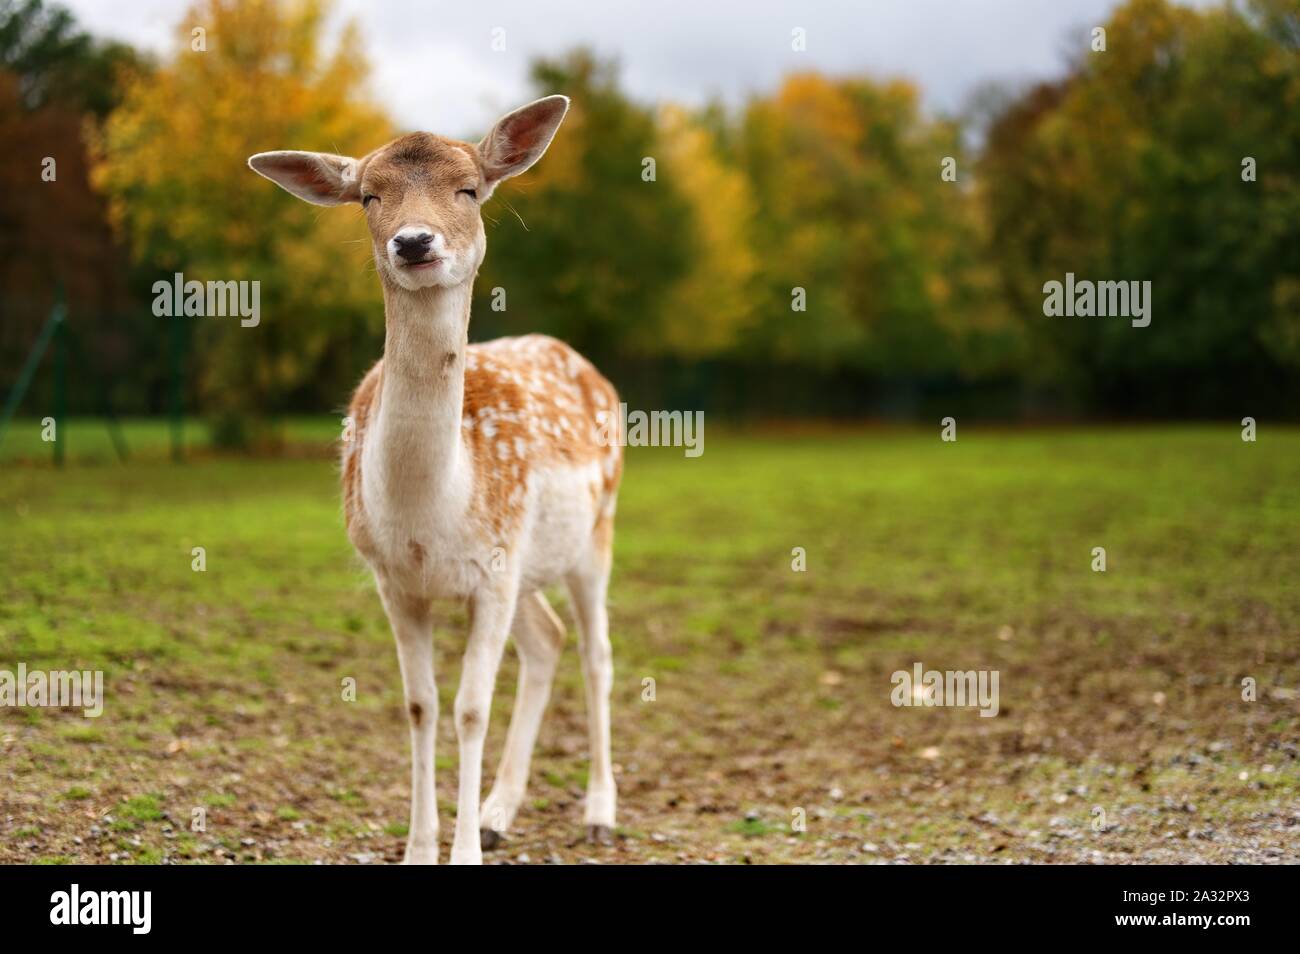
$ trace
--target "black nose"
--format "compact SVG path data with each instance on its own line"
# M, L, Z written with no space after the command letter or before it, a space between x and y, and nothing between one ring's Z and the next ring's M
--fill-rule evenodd
M417 261L425 257L431 247L433 238L432 234L425 232L412 235L399 235L394 238L397 255L408 261Z

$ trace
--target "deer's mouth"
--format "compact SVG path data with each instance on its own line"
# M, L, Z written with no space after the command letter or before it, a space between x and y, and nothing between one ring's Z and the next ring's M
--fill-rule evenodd
M440 257L432 257L416 261L401 261L398 266L404 269L416 271L427 270L437 267L443 263L444 259Z

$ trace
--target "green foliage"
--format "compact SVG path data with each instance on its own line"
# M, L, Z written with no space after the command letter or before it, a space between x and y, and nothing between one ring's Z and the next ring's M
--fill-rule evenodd
M532 73L537 92L568 94L574 103L545 159L531 172L503 186L487 212L496 222L489 227L489 253L477 287L475 336L546 330L595 355L628 348L630 342L656 340L669 290L686 272L694 249L689 207L678 186L660 172L654 182L642 181L643 159L657 157L654 113L631 102L618 88L614 65L600 62L584 51L562 59L538 61ZM507 288L509 309L498 318L487 305L492 287Z
M1296 5L1275 0L1198 11L1159 0L1130 0L1108 23L1109 50L1089 55L1066 81L1031 91L1002 115L991 130L981 169L991 224L991 255L999 261L1009 297L1035 339L1040 370L1065 375L1094 403L1117 410L1160 408L1161 396L1199 390L1204 406L1229 407L1243 385L1278 382L1287 367L1300 367L1300 142L1300 66ZM1152 326L1135 333L1124 321L1047 319L1042 316L1043 282L1062 279L1068 270L1080 278L1152 281ZM1257 164L1257 181L1243 181L1243 160Z
M138 61L135 51L125 44L100 41L78 29L70 12L58 6L49 6L42 0L0 0L0 68L21 78L21 100L25 108L32 110L54 103L70 106L102 118L116 105L115 82L117 71Z
M1193 8L1159 0L1129 0L1111 14L1106 52L1079 51L1062 81L980 101L988 122L930 115L909 82L799 72L739 109L636 103L620 87L617 65L583 49L533 63L535 92L570 94L574 107L545 159L486 206L490 250L477 285L472 337L541 331L566 339L613 373L627 389L684 397L697 406L773 406L747 394L766 387L803 412L878 411L877 397L893 395L914 411L961 392L970 405L1014 413L1019 401L1050 395L1054 406L1129 413L1275 413L1296 395L1300 337L1300 11L1294 0ZM180 320L194 376L187 399L205 411L223 445L253 445L266 435L261 422L295 410L338 407L382 345L381 304L366 231L354 209L318 210L257 179L244 165L250 153L284 147L364 154L394 134L389 117L363 93L367 71L357 30L346 27L335 49L324 49L327 0L202 0L177 28L175 49L157 65L81 33L67 14L38 0L0 0L0 134L15 147L0 163L0 293L13 316L0 330L0 367L16 368L44 315L56 281L67 285L74 318L120 311L125 285L110 234L130 245L134 317L100 322L92 350L131 367L138 408L160 409L169 342L159 323ZM259 280L264 321L250 330L231 320L153 318L145 290L179 270L190 280ZM1136 331L1122 320L1044 318L1043 285L1070 272L1084 280L1151 281L1153 325ZM29 188L41 156L60 155L59 187ZM109 211L87 181L83 127ZM206 24L206 50L191 50L190 24ZM56 259L44 251L68 235L74 244ZM1254 162L1256 181L1243 181L1243 160ZM806 296L806 310L792 310L795 288ZM957 181L940 176L949 159Z
M49 312L57 286L61 285L74 321L90 314L111 313L126 303L125 253L115 244L102 200L91 188L83 133L100 121L118 101L115 79L121 69L138 62L133 50L120 44L101 42L78 29L69 12L38 0L0 0L0 166L0 339L0 395L9 387ZM125 336L118 328L82 325L77 338L94 354L116 354L126 349ZM29 406L36 406L48 391L43 379L32 392Z
M369 241L359 211L342 209L328 215L274 188L247 169L247 157L258 152L291 147L361 155L392 136L388 121L360 92L367 73L356 31L349 26L332 54L320 49L327 6L314 0L293 6L264 0L204 0L193 19L206 24L206 51L193 52L188 27L179 28L176 53L153 74L132 78L103 135L99 181L111 197L114 219L129 237L134 255L164 281L182 270L187 280L260 281L261 324L247 330L231 319L202 319L196 341L203 406L228 416L273 415L321 377L336 385L315 393L314 403L335 403L342 397L341 382L356 375L347 348L353 339L378 326L381 308L370 262ZM226 432L237 437L241 429L232 423Z
M744 115L739 154L763 209L756 232L757 258L765 264L757 292L763 321L758 347L777 357L818 366L846 365L867 368L881 375L950 373L975 359L969 348L974 336L1008 333L991 292L986 266L972 252L980 245L966 157L956 125L923 117L915 89L903 82L878 84L864 79L832 80L814 73L792 76L773 98L754 101ZM807 312L791 312L791 295L796 286L807 291ZM957 182L944 181L939 173L945 157L956 161Z

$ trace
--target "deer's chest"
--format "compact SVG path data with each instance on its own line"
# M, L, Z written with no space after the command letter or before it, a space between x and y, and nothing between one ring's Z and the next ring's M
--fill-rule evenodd
M479 588L488 574L505 568L498 549L486 537L442 518L416 518L403 511L377 508L364 516L366 529L364 545L354 538L359 552L375 571L396 583L405 592L441 598L465 598Z
M438 597L465 597L474 591L494 565L494 544L490 535L471 511L468 483L452 472L436 477L417 468L389 468L377 459L367 458L355 517L349 520L350 536L359 553L376 572L396 582L404 591Z

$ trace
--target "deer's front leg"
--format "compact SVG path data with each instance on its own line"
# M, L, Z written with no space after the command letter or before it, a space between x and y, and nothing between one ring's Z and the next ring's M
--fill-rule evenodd
M431 608L429 600L407 595L380 578L379 591L396 640L410 731L412 768L411 777L412 796L408 838L404 864L437 864L439 845L435 782L435 744L438 715L438 699L434 676Z
M454 706L455 723L459 745L459 773L457 818L451 858L452 864L481 864L480 817L481 780L483 751L495 681L515 606L516 586L500 581L476 594L469 601L470 630L462 668L461 680Z

